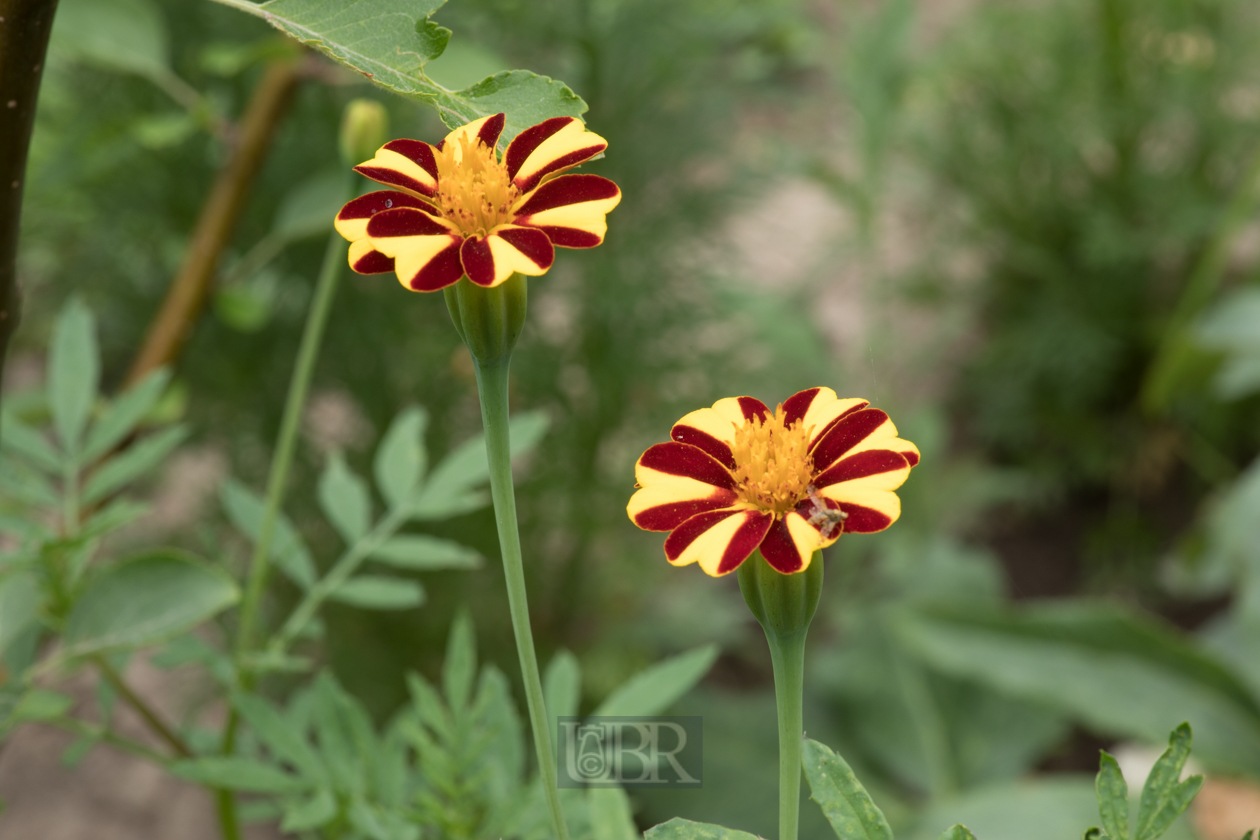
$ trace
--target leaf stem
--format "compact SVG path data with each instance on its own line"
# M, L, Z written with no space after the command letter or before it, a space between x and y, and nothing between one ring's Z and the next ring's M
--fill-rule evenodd
M568 840L568 829L560 803L553 747L528 611L526 587L517 521L512 477L508 416L508 386L509 358L490 364L476 364L476 374L481 405L490 474L490 483L505 574L511 617L524 683L531 726L543 787L557 840Z
M102 727L77 718L66 717L50 719L42 722L75 734L105 743L122 751L164 767L170 763L169 758L135 741L118 735Z
M122 699L138 713L152 731L168 745L181 758L192 758L195 754L171 726L164 721L159 714L132 690L123 678L104 656L97 656L92 659L106 681Z

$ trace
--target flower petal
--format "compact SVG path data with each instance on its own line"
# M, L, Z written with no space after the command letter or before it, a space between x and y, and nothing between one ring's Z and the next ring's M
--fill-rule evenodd
M507 225L501 225L493 230L487 238L493 257L496 268L496 275L503 270L534 276L542 275L549 269L554 261L554 249L546 234L537 229Z
M377 213L368 221L367 234L372 245L383 254L394 258L396 274L403 285L414 291L435 291L458 281L464 275L459 260L459 247L462 239L445 220L434 217L414 208L394 208Z
M811 453L816 472L823 472L842 457L870 449L885 449L900 451L907 446L917 454L911 443L897 439L897 431L885 412L877 409L865 408L850 412L831 424L829 428L820 438L816 437Z
M893 450L869 449L849 455L838 461L814 479L813 486L820 489L850 482L861 482L867 486L888 490L894 490L901 486L908 476L911 468L904 455Z
M653 445L640 458L636 466L636 479L640 485L647 485L639 476L638 471L642 468L669 475L691 478L722 489L734 490L736 485L731 473L720 463L703 451L693 446L676 442L669 442Z
M620 190L612 181L595 175L563 175L547 182L519 199L514 209L514 223L542 229L555 246L570 248L594 248L602 242L607 229L605 216L622 200Z
M410 207L429 214L437 212L429 203L410 194L394 190L381 190L364 194L348 202L338 213L335 220L335 228L347 240L353 241L365 238L368 220L374 215L385 210L400 207Z
M814 432L811 443L815 445L840 418L869 404L866 400L853 398L845 399L838 399L836 394L831 388L819 387L800 392L784 401L785 423L790 424L800 420L805 429L813 428Z
M556 117L524 130L511 141L504 154L504 163L509 176L523 193L533 190L546 176L554 176L599 154L607 148L607 140L585 129L581 121L573 117Z
M698 562L703 570L711 576L722 576L738 568L761 543L774 518L772 514L757 510L727 508L693 516L675 528L665 541L665 555L671 564L679 566Z
M775 519L760 546L763 557L775 570L785 574L797 573L808 567L815 551L822 547L824 540L816 528L812 526L797 512L789 512L781 519Z
M672 427L670 436L675 441L698 447L733 471L736 467L731 448L737 423L713 408L703 408L687 414Z
M502 271L496 264L493 252L485 237L477 236L470 236L463 241L460 253L460 257L464 273L472 283L485 287L492 287L503 282L511 275L511 271Z
M628 516L642 529L658 531L671 530L695 514L730 506L737 500L733 479L728 471L701 450L681 443L662 443L649 448L636 464L636 481L640 488L632 497L627 507Z
M390 141L380 148L373 159L354 167L355 171L373 180L408 192L419 197L432 197L437 191L437 169L432 146L420 141L405 139Z
M860 481L852 481L818 489L819 496L838 502L840 508L847 516L843 524L844 533L872 533L884 530L899 518L901 510L900 500L896 493L873 484Z
M387 256L376 250L368 239L364 238L351 242L349 249L348 260L350 268L357 273L367 275L393 272L395 268L395 262L393 258Z
M446 143L451 142L456 143L455 149L456 161L462 160L462 151L458 143L458 138L467 136L470 141L479 141L489 148L494 149L505 124L505 116L503 112L471 122L452 131L438 145L438 149L444 149Z

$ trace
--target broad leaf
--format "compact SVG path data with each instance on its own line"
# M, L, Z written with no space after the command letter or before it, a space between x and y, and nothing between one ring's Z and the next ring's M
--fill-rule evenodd
M170 766L172 772L184 778L210 787L264 794L290 794L309 789L308 783L273 766L249 758L213 756L176 762Z
M753 835L745 832L714 825L699 823L679 818L675 818L667 822L656 826L645 832L645 840L760 840Z
M92 424L82 455L82 462L90 463L106 454L134 431L147 414L161 398L170 380L170 371L164 368L152 372L141 382L128 390L115 400L98 420Z
M1113 756L1104 751L1101 756L1099 773L1096 778L1096 790L1102 827L1113 840L1128 840L1129 836L1128 817L1129 813L1128 788L1118 764Z
M330 596L332 600L349 605L367 609L388 610L398 610L407 609L421 605L425 599L425 592L420 584L411 580L384 576L360 575L345 582Z
M1154 840L1162 835L1177 817L1187 808L1202 785L1203 776L1195 776L1179 781L1191 750L1192 736L1190 725L1183 723L1174 730L1169 739L1169 747L1157 761L1147 779L1141 795L1135 833L1135 840Z
M402 411L395 417L378 448L374 462L374 472L378 487L390 507L398 507L408 500L417 488L426 468L427 454L423 443L423 439L428 420L427 413L420 407L410 407Z
M280 568L296 585L307 590L315 583L316 575L314 563L309 551L288 519L282 513L277 516L272 532L270 554ZM240 532L254 543L258 541L265 512L265 501L238 481L229 478L220 487L220 500L229 519Z
M69 453L77 452L99 385L99 361L95 324L91 313L79 299L74 298L62 311L56 323L50 348L48 394L54 424L63 447Z
M957 824L948 829L940 836L939 840L976 840L974 835L965 825Z
M718 647L712 645L695 649L660 662L638 674L616 689L593 713L597 716L648 716L661 713L694 687L709 670L720 652Z
M342 454L335 450L330 456L319 483L319 499L325 514L348 545L353 545L366 535L369 527L371 514L370 497L365 483L349 469Z
M89 504L101 501L159 466L166 458L187 436L187 429L182 426L176 426L146 437L142 440L106 462L90 474L83 490L83 501Z
M424 535L404 535L390 538L373 550L371 558L398 568L413 570L461 569L472 569L481 567L482 557L478 552L451 540Z
M305 44L358 71L380 86L436 107L445 124L452 128L503 111L507 121L501 142L508 141L523 129L555 116L577 116L587 110L586 104L563 83L522 70L495 75L462 91L448 91L425 76L424 65L441 54L450 33L427 19L444 4L444 0L361 0L348 4L338 0L278 0L257 4L242 0L219 0L235 8L263 17L272 25Z
M811 788L813 800L818 803L840 840L892 840L893 834L883 813L876 805L844 759L822 743L805 738L802 760L806 776Z
M236 602L240 594L233 580L222 572L175 550L158 550L105 569L91 580L70 611L64 633L66 655L81 656L111 649L140 647L172 637L206 620Z
M592 840L640 840L641 837L633 820L629 799L623 789L617 786L593 787L587 790L587 801L590 813Z

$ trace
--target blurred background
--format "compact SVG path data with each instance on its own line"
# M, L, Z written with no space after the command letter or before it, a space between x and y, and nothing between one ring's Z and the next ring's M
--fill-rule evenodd
M676 815L773 834L778 760L769 656L735 583L664 563L660 536L637 531L624 515L637 456L683 414L727 395L752 394L771 404L820 383L885 408L924 457L902 491L903 519L886 534L842 538L828 553L824 602L810 635L806 730L845 754L904 838L931 838L960 820L985 840L1069 838L1097 821L1091 782L1101 747L1117 753L1134 790L1175 724L1189 719L1207 787L1170 837L1233 840L1260 823L1260 465L1260 7L1248 0L635 0L452 0L435 18L456 32L432 77L459 88L501 69L524 67L564 80L590 104L587 125L610 141L608 156L584 169L615 179L625 194L602 248L559 254L555 268L530 284L530 320L513 365L513 410L542 409L551 429L516 475L534 624L544 663L560 648L575 652L585 674L583 712L645 664L701 643L721 643L719 663L676 712L705 716L705 789L633 794L642 828ZM28 180L20 267L25 318L4 377L11 392L40 383L52 318L73 293L98 315L107 388L119 387L180 261L209 186L228 155L222 121L238 119L267 66L294 49L264 23L208 2L112 0L127 22L94 15L92 0L63 0L43 88ZM260 491L340 179L335 132L350 98L376 97L390 110L391 135L436 140L446 133L431 110L386 95L352 73L319 61L297 84L223 259L211 301L179 363L173 405L194 432L151 487L155 508L132 539L182 545L240 568L247 552L220 509L217 488L230 475ZM398 409L419 402L431 412L430 451L444 453L481 429L472 369L439 296L406 295L390 276L345 278L319 363L287 511L325 566L338 550L312 490L327 452L338 447L362 470ZM478 570L429 574L424 608L388 614L332 606L321 656L381 720L405 701L405 672L438 673L448 626L459 607L472 609L484 657L517 674L490 509L431 526L492 558ZM14 740L0 756L4 820L47 819L39 837L58 837L56 825L127 826L131 836L194 836L188 823L153 814L189 798L110 794L129 760L97 755L91 770L60 770L54 751ZM830 836L808 804L804 837ZM273 600L290 604L297 594L277 579Z

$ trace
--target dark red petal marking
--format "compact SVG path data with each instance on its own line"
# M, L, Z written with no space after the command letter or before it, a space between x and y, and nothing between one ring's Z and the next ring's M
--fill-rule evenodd
M817 387L796 393L783 402L783 407L785 414L784 422L786 426L803 419L815 398L821 389Z
M550 240L543 231L532 229L507 229L500 231L496 234L513 246L541 268L546 270L554 263L554 249Z
M514 179L526 159L546 140L577 119L573 117L555 117L523 130L509 143L504 156L504 164L509 178Z
M669 442L655 445L649 448L639 460L640 465L667 474L692 478L723 489L734 490L736 486L735 482L729 471L701 449L680 442Z
M874 533L888 528L892 523L892 519L879 511L859 505L842 502L839 508L848 515L844 522L844 533Z
M369 218L378 213L388 209L407 207L418 209L433 214L437 210L426 202L412 195L393 190L381 190L365 194L348 202L338 214L337 219L345 220Z
M402 155L415 163L427 172L436 180L438 173L433 147L424 142L411 139L399 139L387 143L383 148Z
M424 184L411 177L392 169L365 165L354 166L355 171L370 179L384 184L414 191L424 195L433 195L436 191L434 186Z
M394 259L374 250L363 255L353 265L351 269L357 273L366 275L393 272L395 268L395 263Z
M434 149L439 152L443 151L446 140L444 139L435 144L434 145Z
M813 448L812 453L814 468L819 471L825 470L848 451L864 440L888 419L886 413L877 409L864 409L859 411L849 413L832 426Z
M900 453L889 450L865 450L847 458L840 460L814 479L813 485L818 488L830 486L841 482L904 469L907 465L907 459Z
M491 149L494 149L505 125L505 113L499 113L487 119L478 132L477 139Z
M539 230L546 234L554 246L575 249L596 247L602 243L602 238L598 235L580 229L558 226L544 226L532 225L526 220L518 219L513 224L528 226Z
M901 453L911 468L916 467L920 460L920 453L913 451L910 451Z
M415 291L426 292L436 291L458 282L464 275L460 257L460 238L453 235L451 245L441 251L428 261L408 282L408 286Z
M727 444L707 433L694 427L682 424L676 424L671 431L671 438L676 441L698 447L730 469L735 469L736 465L730 448Z
M742 396L737 399L746 421L758 417L763 419L772 414L765 404L755 398Z
M447 235L451 233L450 228L437 222L434 217L418 209L409 207L397 207L381 211L371 217L367 225L368 236L384 238L412 236Z
M742 515L744 511L724 508L695 515L678 525L666 539L664 545L665 554L669 560L676 561L692 543L711 528L730 517Z
M730 491L718 489L708 497L680 502L669 503L648 508L635 515L634 522L640 528L651 531L671 531L695 515L715 509L728 507L737 500L736 494Z
M463 270L471 282L484 287L488 287L493 283L495 275L495 268L493 256L489 245L483 237L473 236L464 240L460 253Z
M762 554L771 567L780 572L786 574L797 572L804 567L804 560L800 555L789 533L784 518L775 518L760 545Z
M564 155L552 161L516 185L523 192L527 192L537 186L542 179L548 175L577 165L595 156L607 148L607 143L595 143Z
M560 176L540 186L517 212L517 216L526 216L573 204L613 198L620 194L619 188L611 181L598 175L576 174Z
M821 430L815 432L811 446L815 446L833 429L844 419L856 412L864 409L870 404L866 401L862 400L832 420Z
M807 523L821 534L826 540L837 538L844 529L844 520L839 503L819 496L811 495L799 503L795 510ZM836 515L828 515L833 511Z
M725 574L740 566L759 545L773 521L773 515L762 511L732 511L728 509L700 514L692 517L677 527L665 540L665 553L669 560L676 561L692 543L710 529L731 516L739 516L744 520L737 528L729 541L717 568L717 574Z

